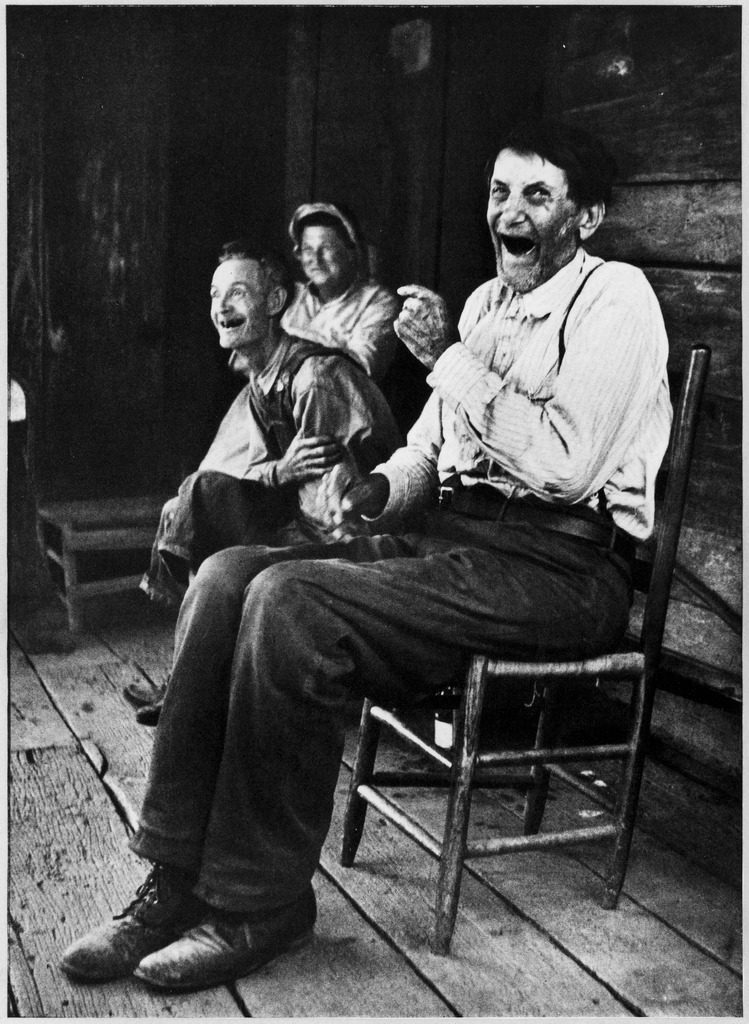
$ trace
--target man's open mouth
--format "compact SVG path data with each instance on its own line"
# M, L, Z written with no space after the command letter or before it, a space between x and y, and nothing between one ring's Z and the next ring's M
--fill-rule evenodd
M244 322L244 318L240 317L234 317L236 318L226 319L221 321L221 325L224 330L230 330L241 326Z
M529 254L536 244L533 239L527 236L510 236L503 234L500 236L504 248L513 256L517 257Z

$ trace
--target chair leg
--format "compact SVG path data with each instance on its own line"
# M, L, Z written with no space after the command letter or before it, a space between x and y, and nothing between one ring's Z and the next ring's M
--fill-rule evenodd
M625 766L617 811L618 832L615 840L608 874L604 883L604 891L601 903L604 909L616 909L626 872L636 816L639 795L645 760L645 749L654 698L654 683L643 678L638 681L633 701L633 719L630 740L632 752Z
M342 845L340 857L341 866L352 867L362 835L367 807L367 802L358 794L358 787L370 781L373 773L380 733L380 723L369 714L373 702L364 700L358 736L356 753L344 816Z
M471 659L467 680L460 707L455 717L454 752L453 771L439 869L435 913L435 925L432 946L433 953L444 956L448 953L456 918L465 854L474 773L477 760L481 716L486 686L486 669L487 659L483 656L475 656Z
M533 835L538 833L543 818L550 780L550 771L544 764L534 764L530 769L531 784L525 795L523 826L524 835ZM551 746L558 732L558 717L559 695L556 687L545 686L541 698L542 703L537 725L535 749Z

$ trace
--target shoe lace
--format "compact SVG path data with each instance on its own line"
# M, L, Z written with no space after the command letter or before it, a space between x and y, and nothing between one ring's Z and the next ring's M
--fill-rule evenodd
M161 898L161 891L163 880L163 865L155 864L144 881L137 889L134 898L126 908L118 914L114 915L114 919L118 920L135 914L139 911L151 906Z

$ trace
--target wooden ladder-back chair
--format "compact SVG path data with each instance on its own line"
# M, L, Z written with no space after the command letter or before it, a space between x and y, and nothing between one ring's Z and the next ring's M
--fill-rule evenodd
M633 585L646 593L642 627L634 650L621 650L586 660L535 663L503 660L482 654L471 654L454 720L452 761L443 751L423 740L391 711L365 700L344 823L341 863L348 867L354 863L368 804L440 860L432 951L447 954L455 923L463 865L465 858L547 848L589 840L612 840L612 850L601 903L606 909L616 906L626 870L637 805L672 576L682 520L699 407L710 359L710 349L697 345L691 350L672 426L663 497L659 502L654 539L638 549ZM632 687L628 740L621 742L571 746L553 745L557 738L563 683L628 681ZM435 772L376 772L374 768L381 725L392 727L398 735L450 771L447 811L442 844L377 787L435 786ZM534 748L479 752L479 729L487 684L504 682L532 684L542 696ZM525 766L525 799L523 835L490 838L479 842L467 842L472 787L491 784L486 770ZM607 808L609 821L585 827L540 833L551 771ZM559 766L614 759L622 762L618 799L606 800L580 777Z

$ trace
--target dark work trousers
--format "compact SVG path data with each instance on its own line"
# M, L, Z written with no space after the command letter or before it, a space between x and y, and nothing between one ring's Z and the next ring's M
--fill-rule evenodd
M287 548L246 547L223 550L205 561L190 586L179 614L171 679L156 735L139 832L131 842L135 853L198 873L197 894L217 907L268 912L294 900L310 884L329 825L344 739L344 712L349 692L398 703L450 685L470 649L528 656L592 655L610 647L625 631L631 595L628 568L618 557L583 540L525 525L510 525L435 512L425 534L358 538L348 542Z
M152 550L150 565L141 582L141 587L154 602L164 605L178 606L184 596L190 571L195 571L206 557L229 546L273 543L275 531L291 522L297 510L297 491L295 487L271 488L252 480L242 480L217 471L199 471L184 479L176 496L164 505Z

